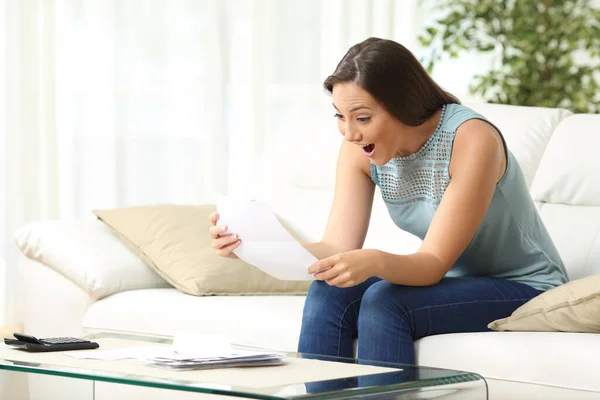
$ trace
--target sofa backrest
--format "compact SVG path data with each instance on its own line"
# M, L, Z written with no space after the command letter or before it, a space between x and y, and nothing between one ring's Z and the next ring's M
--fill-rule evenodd
M600 147L600 115L574 114L562 109L555 109L484 104L475 104L470 106L497 125L506 138L507 144L518 160L524 173L539 212L565 264L571 279L575 279L595 273L600 273L600 157L596 154Z
M545 151L532 184L531 193L539 207L541 215L566 265L572 279L600 272L600 158L598 154L600 147L600 115L579 114L566 117L557 127Z
M573 114L563 109L513 106L477 103L466 105L485 116L501 130L509 148L518 160L540 214L558 249L572 279L600 272L600 158L597 153L600 149L600 115ZM304 240L319 241L324 231L333 197L337 154L342 140L329 109L316 107L299 111L296 119L291 116L296 134L284 136L266 148L262 172L265 177L255 198L268 202L279 216L295 229ZM399 254L416 251L420 243L419 239L395 226L389 216L377 189L369 230L364 248L375 248ZM280 128L290 130L289 126Z

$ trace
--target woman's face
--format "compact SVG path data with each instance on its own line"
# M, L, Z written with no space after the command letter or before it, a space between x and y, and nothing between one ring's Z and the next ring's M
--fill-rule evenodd
M354 83L342 83L334 85L332 92L334 106L336 110L336 115L339 130L346 140L361 147L364 154L376 165L383 165L390 161L398 151L402 143L403 124L386 111L369 93Z

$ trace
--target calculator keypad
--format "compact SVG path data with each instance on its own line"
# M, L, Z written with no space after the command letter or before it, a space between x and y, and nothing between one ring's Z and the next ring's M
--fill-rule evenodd
M42 342L50 344L64 344L81 343L85 343L89 342L88 340L80 339L81 338L67 337L56 337L54 338L48 338L40 339Z

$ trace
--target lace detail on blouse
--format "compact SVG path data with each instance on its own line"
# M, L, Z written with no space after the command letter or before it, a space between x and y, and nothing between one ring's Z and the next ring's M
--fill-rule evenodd
M446 114L446 105L443 105L439 122L433 134L423 146L415 153L406 157L396 157L383 166L379 167L372 165L372 175L376 174L374 182L379 185L384 201L390 205L405 205L420 202L424 202L438 206L450 181L448 171L455 132L444 129L444 121Z

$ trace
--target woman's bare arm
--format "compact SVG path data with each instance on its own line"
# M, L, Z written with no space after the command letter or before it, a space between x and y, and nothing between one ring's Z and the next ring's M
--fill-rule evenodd
M307 243L303 246L318 259L326 258L332 255L362 248L368 228L370 218L375 186L370 177L370 164L360 147L344 140L340 149L336 170L336 178L334 198L326 229L321 241L314 243Z
M414 286L426 286L438 283L455 263L471 241L484 218L492 198L498 179L502 176L505 163L504 147L496 130L488 124L479 120L466 121L457 131L450 165L451 181L435 214L420 249L415 254L405 255L397 255L381 252L378 258L378 271L377 276L393 283Z

